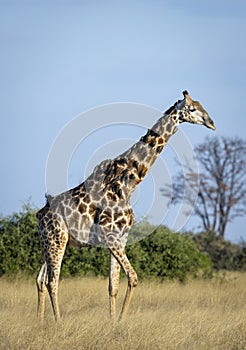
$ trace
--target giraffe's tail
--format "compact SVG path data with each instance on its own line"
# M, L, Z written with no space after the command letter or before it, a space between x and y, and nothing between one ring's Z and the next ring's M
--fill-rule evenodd
M36 214L37 219L40 219L43 215L43 214L46 210L50 208L50 203L53 197L50 194L49 196L46 192L45 196L46 200L46 203L44 207L39 210Z

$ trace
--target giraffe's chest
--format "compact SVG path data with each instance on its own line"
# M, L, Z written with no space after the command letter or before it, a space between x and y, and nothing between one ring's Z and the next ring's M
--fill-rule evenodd
M112 240L121 238L121 240L127 240L129 230L133 223L134 215L129 203L125 203L124 201L111 203L103 200L97 201L86 197L77 203L76 204L76 210L72 210L71 204L63 209L63 220L65 221L70 237L70 241L72 244L83 245L108 245L108 240L112 241Z

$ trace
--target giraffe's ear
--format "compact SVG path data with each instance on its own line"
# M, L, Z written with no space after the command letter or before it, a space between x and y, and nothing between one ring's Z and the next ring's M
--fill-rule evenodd
M192 102L192 99L191 99L187 90L184 90L183 93L183 95L187 102L190 103Z

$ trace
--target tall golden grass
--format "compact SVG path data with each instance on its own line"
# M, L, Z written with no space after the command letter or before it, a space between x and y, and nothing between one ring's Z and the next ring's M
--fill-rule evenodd
M221 275L209 281L194 280L184 285L174 282L159 283L155 282L142 282L136 289L128 316L125 321L112 323L108 315L107 281L99 278L67 279L60 282L59 296L62 316L62 320L58 324L54 322L49 300L47 300L47 307L45 321L41 326L36 317L36 289L34 281L25 279L8 280L4 278L0 279L0 349L42 350L63 349L108 349L163 349L200 350L207 349L211 350L246 349L246 274L233 273L225 276ZM118 312L122 302L127 281L122 281L118 303Z

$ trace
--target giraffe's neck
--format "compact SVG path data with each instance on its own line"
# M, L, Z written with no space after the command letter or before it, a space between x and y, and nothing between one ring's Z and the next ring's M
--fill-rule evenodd
M122 190L129 195L134 191L137 185L141 182L152 166L170 138L175 132L179 123L177 111L174 107L171 107L147 132L139 141L121 155L115 158L114 163L117 164L118 174L124 174L124 176L121 175L118 177L120 181Z

